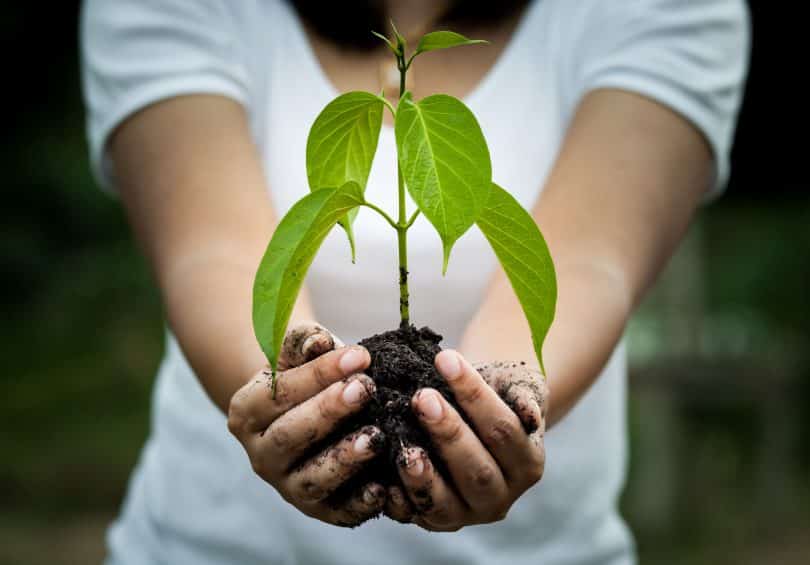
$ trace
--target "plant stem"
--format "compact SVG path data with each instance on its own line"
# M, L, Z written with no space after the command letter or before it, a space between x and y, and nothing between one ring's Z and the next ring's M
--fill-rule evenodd
M399 273L400 307L400 328L406 328L410 325L409 308L408 270L407 259L407 231L409 227L406 209L405 185L400 163L398 158L397 163L398 189L398 221L397 226ZM401 99L405 91L405 85L407 69L403 52L397 56L397 62L400 75L400 90L399 95Z
M419 215L420 214L420 210L418 209L414 211L414 212L411 216L406 225L406 229L409 229L415 221Z
M400 316L401 318L400 327L404 328L408 326L410 322L409 315L409 300L408 277L407 252L407 230L405 208L405 194L403 177L401 171L398 171L399 207L399 221L397 227L399 270L400 310Z
M405 91L406 79L406 75L408 68L404 61L404 57L398 57L398 67L400 74L400 80L399 97L401 98Z

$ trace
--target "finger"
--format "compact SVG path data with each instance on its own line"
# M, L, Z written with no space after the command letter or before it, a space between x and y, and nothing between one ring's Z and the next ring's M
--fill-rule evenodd
M358 345L329 352L301 366L277 374L276 392L274 397L271 378L269 370L262 370L233 396L229 409L229 429L242 440L246 434L260 434L281 415L293 407L309 399L331 385L365 369L370 364L370 357L366 349Z
M452 350L444 350L436 356L436 367L444 377L461 408L470 419L478 437L494 457L507 480L512 481L525 479L532 469L539 464L537 450L530 440L515 412L507 405L463 356Z
M508 490L504 477L498 464L473 431L463 420L456 410L435 390L427 388L416 392L412 400L413 407L422 424L428 432L442 457L446 462L454 483L466 503L474 508L483 510L489 505L506 498ZM509 411L504 405L503 410Z
M402 489L398 486L390 486L388 489L384 513L389 517L401 523L410 523L413 519L414 515L414 511L412 506Z
M534 432L544 425L545 413L545 407L543 401L538 402L538 394L532 388L518 384L514 384L503 391L502 396L504 401L520 419L522 425L526 432L530 434Z
M334 383L325 390L282 415L262 434L255 435L245 443L254 460L266 462L264 466L270 470L287 471L316 444L325 438L348 416L359 411L370 397L374 390L374 382L365 375L356 375L343 382Z
M300 366L281 373L278 377L276 397L276 402L285 411L294 406L307 400L334 383L366 369L370 363L370 356L367 350L361 346L351 346L328 352Z
M378 516L385 507L386 497L386 491L380 484L372 483L360 489L339 508L328 508L326 517L326 521L342 527L356 527L368 520Z
M548 399L548 387L545 380L539 371L526 365L525 362L497 362L478 364L474 366L484 379L519 417L527 433L531 434L540 427L544 422Z
M399 474L405 488L406 493L415 511L414 522L422 522L430 529L442 531L453 531L458 529L467 510L466 505L453 491L437 471L423 449L416 447L408 447L403 450L398 459L399 467Z
M303 322L288 330L283 341L278 363L279 370L285 370L299 366L331 350L342 347L344 344L329 330L314 322Z
M349 435L334 445L329 447L313 458L307 461L298 469L288 475L285 480L285 489L297 502L306 503L324 500L353 475L362 468L364 463L375 457L383 446L381 431L372 426L367 426Z

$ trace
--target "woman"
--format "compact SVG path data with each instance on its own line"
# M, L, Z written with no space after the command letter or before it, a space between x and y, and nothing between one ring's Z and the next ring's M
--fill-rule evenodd
M118 192L162 289L171 330L155 390L152 431L132 480L121 516L109 532L110 563L545 563L632 563L632 540L615 507L625 473L625 359L621 337L628 318L677 245L699 203L720 191L728 174L728 154L747 61L749 21L741 0L640 0L629 2L546 0L501 3L441 1L343 3L201 0L88 0L83 11L84 79L93 164L102 183ZM545 345L548 390L521 390L523 408L515 415L490 387L494 379L517 382L525 375L474 369L470 362L533 359L528 329L509 285L482 237L470 234L457 243L447 277L439 276L440 246L425 221L410 231L411 318L442 331L451 350L437 356L437 367L463 402L470 424L428 390L419 392L412 404L447 462L448 476L440 475L421 449L405 449L401 491L368 484L339 508L323 499L373 456L373 431L345 439L321 460L298 461L313 437L322 437L369 398L368 353L357 347L335 347L396 325L395 257L392 231L370 214L360 214L356 224L358 263L351 266L342 233L330 234L313 266L291 322L297 339L287 340L281 393L273 400L264 384L264 359L252 333L250 312L252 277L277 220L306 190L304 151L308 128L321 108L340 91L390 89L385 46L365 43L365 32L391 17L412 44L425 30L446 27L492 44L430 53L416 61L411 89L417 98L439 91L462 97L478 117L489 143L496 179L534 213L555 258L559 291L556 319ZM395 167L393 131L384 127L368 186L369 199L393 210ZM525 436L518 419L545 419L547 438ZM356 524L382 511L388 515L354 530L335 526Z

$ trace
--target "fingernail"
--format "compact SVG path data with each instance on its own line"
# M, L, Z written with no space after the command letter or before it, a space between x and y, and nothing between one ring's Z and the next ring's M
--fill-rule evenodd
M367 390L359 380L353 380L345 386L342 396L345 403L349 405L356 405L362 403L367 397Z
M408 452L407 459L406 471L410 476L415 477L419 477L423 473L424 469L424 463L420 454L416 450L412 450Z
M320 333L315 333L306 338L301 347L301 351L305 358L312 359L330 350L333 346L327 334L319 332Z
M316 333L317 334L313 334L306 338L301 347L302 352L306 353L308 349L314 345L320 338L320 335Z
M443 412L442 404L438 396L438 393L432 390L422 390L418 396L418 408L424 420L431 422L436 422L441 419Z
M357 348L350 348L341 356L339 363L339 367L343 374L347 376L352 374L365 368L367 361L367 355L364 350Z
M370 447L371 441L371 437L366 434L361 434L354 440L353 448L356 454L361 455L366 455L371 452Z
M454 351L448 350L438 354L436 361L437 366L441 374L447 379L453 379L457 377L461 374L461 366L458 354Z

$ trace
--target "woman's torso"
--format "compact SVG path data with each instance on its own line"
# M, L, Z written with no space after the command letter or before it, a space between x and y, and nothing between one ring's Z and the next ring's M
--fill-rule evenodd
M566 419L547 434L547 465L545 478L517 502L503 523L467 528L453 535L436 535L380 518L353 531L325 525L302 515L253 474L240 445L228 435L224 417L205 395L171 336L156 388L152 432L132 481L123 514L110 533L114 562L223 563L403 563L631 563L629 535L614 509L625 471L624 372L623 348L619 348L598 381ZM563 96L554 63L553 3L539 1L531 5L493 67L464 99L478 118L490 146L494 178L528 208L534 203L559 147L570 108ZM244 31L245 57L251 76L251 98L248 103L252 131L261 152L275 208L281 215L306 192L305 149L309 125L337 91L325 76L297 18L286 4L275 2L246 2L231 4L232 16ZM352 265L346 237L339 229L330 234L312 266L307 282L319 320L349 342L395 326L398 320L395 237L387 224L365 209L356 220L357 262ZM476 309L496 263L483 237L471 229L455 246L446 277L441 277L441 245L429 223L419 220L409 233L412 320L443 332L446 346L454 346ZM396 156L393 129L384 125L366 192L367 198L387 210L395 209Z

